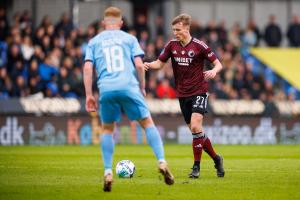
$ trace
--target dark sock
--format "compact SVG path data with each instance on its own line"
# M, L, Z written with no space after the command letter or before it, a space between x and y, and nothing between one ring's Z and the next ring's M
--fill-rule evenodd
M208 154L214 161L217 157L217 155L214 150L211 143L210 139L207 137L206 136L203 144L203 148L206 153L208 153Z
M200 168L200 161L194 161L194 166L198 166L196 167Z
M203 144L203 136L201 132L199 133L193 133L193 140L192 144L193 150L194 160L194 164L197 163L199 163L200 166L200 164L202 154Z

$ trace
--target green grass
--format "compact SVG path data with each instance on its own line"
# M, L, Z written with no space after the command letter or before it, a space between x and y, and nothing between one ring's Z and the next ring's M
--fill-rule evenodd
M0 147L0 199L6 200L13 199L97 199L101 200L112 199L125 200L144 199L202 199L239 199L243 200L252 199L258 200L265 199L300 199L300 146L295 145L253 146L216 146L217 151L223 155L226 173L225 178L217 178L212 162L208 156L204 153L201 168L201 179L191 179L187 178L192 162L192 152L190 146L176 145L166 145L165 149L168 162L175 176L175 185L167 187L157 172L157 164L150 147L141 145L116 146L114 162L124 159L130 159L135 163L137 171L133 179L120 179L115 176L112 193L103 193L102 188L102 181L103 169L99 146L70 146L34 147Z

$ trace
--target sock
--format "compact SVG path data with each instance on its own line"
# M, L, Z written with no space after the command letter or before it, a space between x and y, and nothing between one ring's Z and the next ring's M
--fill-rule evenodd
M200 161L194 161L194 166L198 166L196 167L200 168Z
M101 145L102 157L104 165L104 168L105 170L112 169L112 159L114 151L114 144L113 135L111 134L102 134Z
M205 152L206 152L214 161L217 155L214 150L211 143L210 139L207 137L206 136L204 142L203 147Z
M193 137L192 145L193 149L194 161L194 165L195 165L199 166L200 164L202 154L203 144L203 140L204 134L203 136L202 132L198 132L200 133L192 133Z
M147 127L145 130L146 136L148 143L151 147L158 161L163 162L165 162L164 153L163 144L159 133L156 127L153 125L154 126Z

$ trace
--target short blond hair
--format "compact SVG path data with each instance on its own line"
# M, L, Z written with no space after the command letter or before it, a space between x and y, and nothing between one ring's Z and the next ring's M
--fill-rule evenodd
M186 26L190 26L191 24L191 16L187 14L181 14L177 16L173 19L172 24L173 25L174 25L181 22L182 24Z
M121 9L120 9L116 7L107 7L109 8L105 9L104 14L104 18L109 17L118 18L122 18L122 14Z

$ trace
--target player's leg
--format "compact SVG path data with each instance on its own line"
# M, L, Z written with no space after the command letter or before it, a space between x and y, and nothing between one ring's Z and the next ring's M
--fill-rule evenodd
M115 122L119 121L121 113L120 106L117 102L117 96L113 93L103 93L100 99L100 115L102 123L102 127L103 131L101 137L101 147L102 157L104 165L104 185L103 190L107 192L111 191L113 177L112 166L114 147L115 146L113 138L113 134L115 126Z
M191 173L189 175L190 178L198 178L200 175L200 166L202 154L203 146L203 141L204 135L202 131L202 125L203 117L201 114L197 113L192 113L191 117L191 121L189 126L192 133L193 138L192 145L194 157L194 162Z
M104 165L104 185L103 190L107 192L111 191L112 184L113 178L112 165L114 149L114 142L113 137L114 123L109 123L111 124L102 124L103 132L101 136L101 147L102 157Z
M148 144L150 145L156 157L159 162L165 162L165 160L163 144L162 140L158 131L152 120L151 116L149 116L143 119L139 119L138 121L141 126L145 131L146 136Z
M138 121L141 126L145 131L147 140L153 151L156 157L159 162L159 168L160 172L164 175L166 184L170 185L174 183L174 178L168 168L165 160L164 153L163 143L159 133L153 121L148 108L145 102L144 98L140 92L127 92L122 101L122 107L130 120L134 120Z
M181 97L183 98L179 98L180 107L185 121L186 123L189 127L193 135L192 148L193 149L194 163L191 171L188 176L191 178L198 178L200 174L200 164L202 152L202 144L200 144L200 137L197 133L200 131L198 130L193 132L191 128L192 125L194 130L195 128L199 129L201 128L194 126L199 124L200 120L200 116L195 116L192 118L193 97ZM192 124L192 120L193 120L193 124ZM198 123L196 122L199 121Z
M225 173L223 166L223 159L221 156L217 155L213 147L209 138L203 133L202 124L203 120L203 116L201 114L197 113L193 113L192 115L191 126L191 130L193 134L193 149L196 154L198 153L200 161L201 161L202 148L212 159L213 159L215 164L215 168L217 169L217 176L220 177L224 177ZM193 169L195 167L199 163L195 161ZM200 166L199 164L199 168L200 170Z
M139 120L138 121L145 131L148 143L151 147L159 163L159 171L164 177L165 183L169 185L175 184L174 183L174 177L168 167L164 156L164 152L163 143L159 133L153 121L151 116L150 116L143 119Z
M197 96L196 95L193 99L193 103L192 110L193 113L191 117L191 122L190 126L193 136L193 148L196 148L194 151L198 152L196 146L197 147L201 147L201 152L202 152L202 149L213 159L215 163L215 167L217 170L217 176L219 177L223 177L225 173L223 167L223 159L221 156L217 155L213 147L209 138L204 134L203 129L203 117L206 112L208 94L202 94ZM200 161L201 159L201 153L200 154ZM200 149L198 149L199 152L200 150Z

